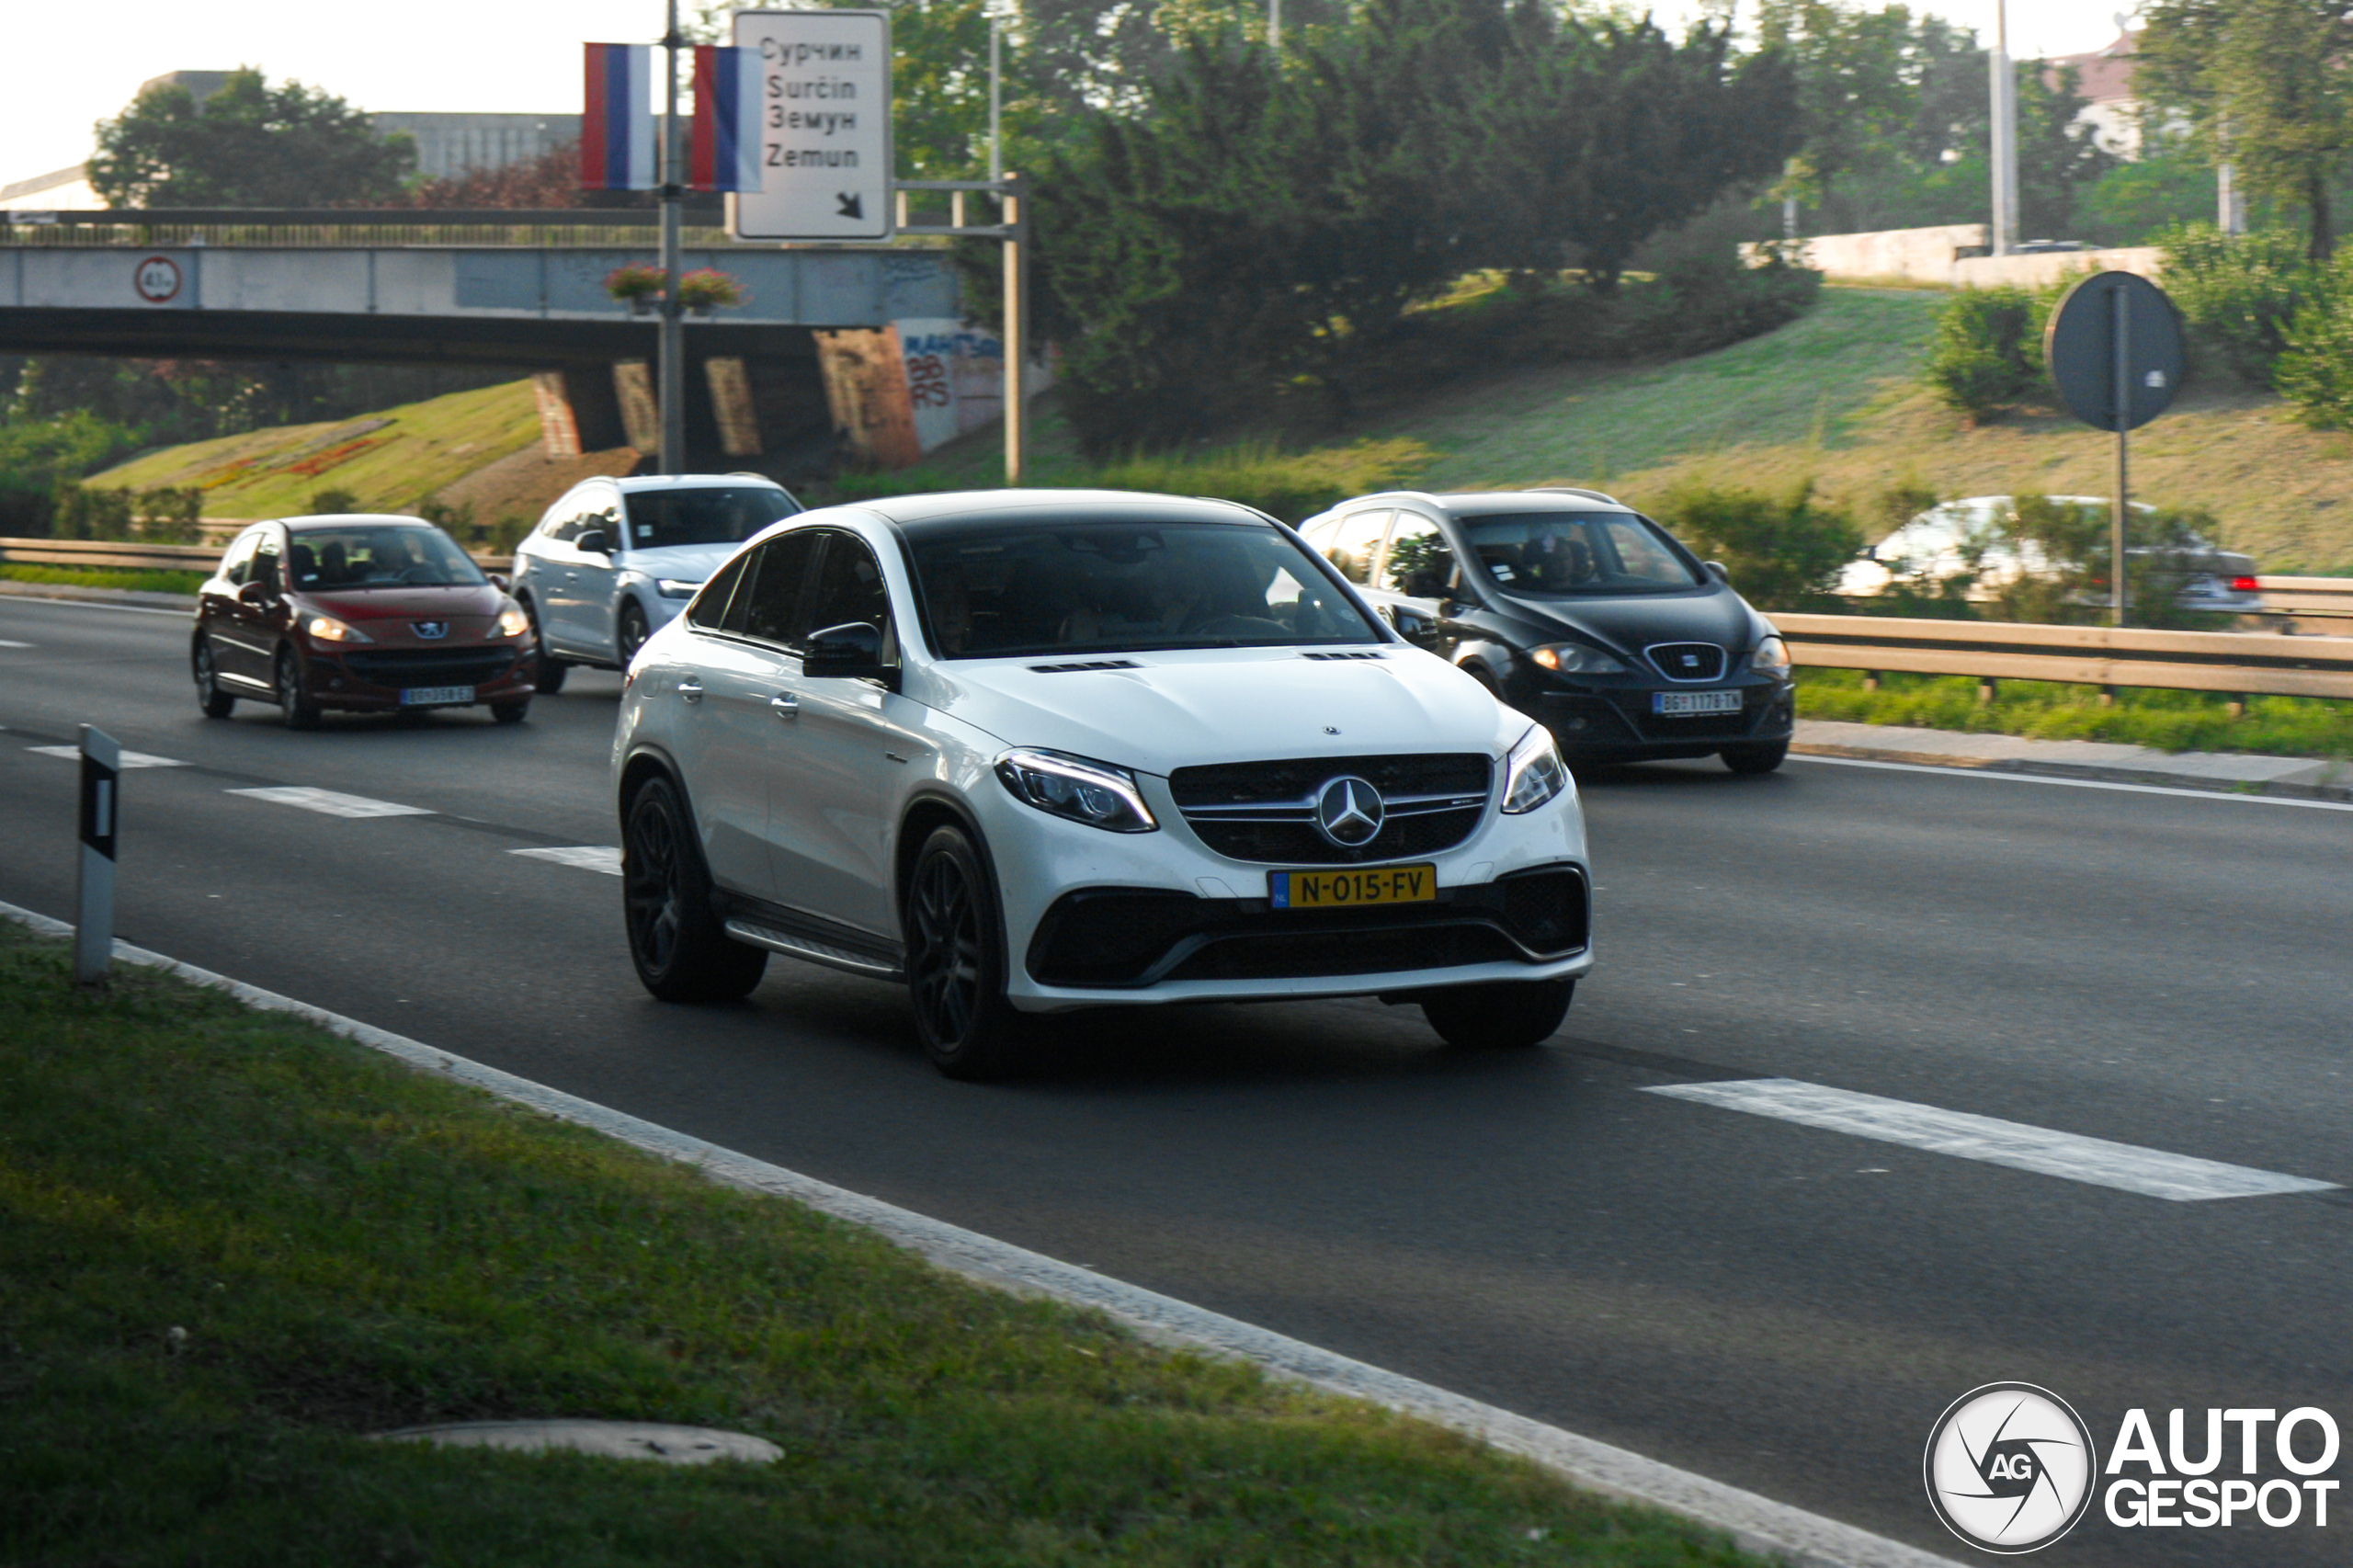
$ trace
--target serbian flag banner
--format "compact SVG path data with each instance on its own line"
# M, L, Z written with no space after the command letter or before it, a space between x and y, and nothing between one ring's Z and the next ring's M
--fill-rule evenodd
M693 62L695 103L688 160L688 186L705 191L758 191L761 187L761 62L757 49L697 45Z
M651 108L652 46L589 43L585 47L585 94L581 139L581 183L585 188L650 189L658 186L654 117Z

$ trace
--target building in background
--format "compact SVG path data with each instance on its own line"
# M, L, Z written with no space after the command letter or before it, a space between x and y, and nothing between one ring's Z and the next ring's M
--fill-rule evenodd
M2089 52L2047 58L2043 62L2046 82L2055 89L2063 71L2071 66L2077 72L2076 92L2088 102L2077 121L2094 126L2094 140L2103 151L2128 161L2139 158L2142 140L2142 104L2133 85L2138 33L2127 30L2104 48Z

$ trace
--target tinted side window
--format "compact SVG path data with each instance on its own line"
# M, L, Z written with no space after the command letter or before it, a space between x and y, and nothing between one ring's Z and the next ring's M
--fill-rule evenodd
M1399 511L1381 570L1381 585L1391 591L1415 597L1434 598L1445 597L1457 578L1454 555L1434 521L1412 512Z
M891 623L888 593L874 555L862 540L843 532L825 531L825 553L819 567L815 595L807 613L806 631L813 631L841 625L863 622L885 631Z
M774 540L760 547L749 570L749 583L735 594L725 622L727 629L780 645L794 645L804 637L810 624L804 608L817 540L814 531L803 529Z
M225 554L219 574L231 584L241 585L247 580L252 562L261 536L256 533L248 533L234 540Z
M1368 584L1374 559L1392 514L1384 508L1352 515L1343 520L1333 542L1324 550L1326 556L1349 582L1361 585Z
M748 552L728 562L705 585L685 613L690 625L715 631L722 626L737 586L745 574L752 555Z

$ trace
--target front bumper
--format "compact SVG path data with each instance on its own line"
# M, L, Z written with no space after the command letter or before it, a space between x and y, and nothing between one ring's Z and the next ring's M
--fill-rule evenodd
M314 648L303 658L304 683L313 700L321 708L359 711L420 710L427 707L494 704L527 699L535 693L536 659L528 638L506 642L429 649L357 648L334 652ZM404 703L404 690L469 687L474 692L469 703Z
M1654 760L1710 756L1728 746L1787 742L1794 732L1794 687L1788 682L1759 681L1725 687L1673 688L1679 690L1735 690L1743 697L1737 712L1665 716L1650 711L1653 686L1537 691L1531 713L1552 732L1565 757L1572 761L1600 762Z

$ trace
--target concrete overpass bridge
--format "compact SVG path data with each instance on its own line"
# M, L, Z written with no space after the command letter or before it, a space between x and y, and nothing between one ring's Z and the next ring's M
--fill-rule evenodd
M534 371L551 455L657 440L649 364L655 351L655 323L607 295L601 280L617 266L655 260L654 212L387 213L218 211L144 212L135 223L119 213L18 214L0 233L0 351L197 358L484 365ZM722 230L699 226L689 230L686 268L720 267L746 287L748 302L688 323L689 447L745 457L832 427L814 334L960 314L953 267L945 251L895 246L784 248L728 244Z

